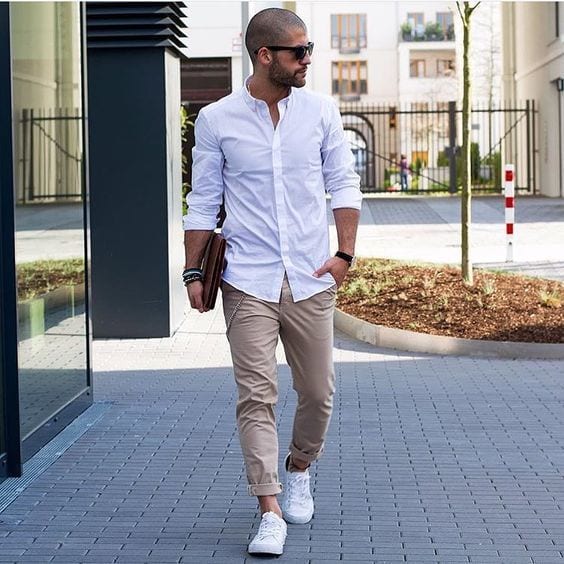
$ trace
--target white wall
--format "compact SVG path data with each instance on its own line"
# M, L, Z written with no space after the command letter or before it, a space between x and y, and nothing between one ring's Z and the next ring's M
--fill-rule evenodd
M558 121L558 105L564 111L563 94L559 94L553 81L557 78L564 77L564 25L560 29L560 36L556 38L554 2L503 3L504 21L514 21L513 29L505 29L504 47L505 67L506 72L514 72L514 86L508 79L505 84L505 92L514 89L515 102L519 102L526 99L535 99L538 103L538 125L539 133L538 146L539 152L538 171L540 194L552 197L564 196L564 189L560 181L560 171L564 166L559 144L559 132L564 138L564 123ZM561 19L563 19L564 2L560 2Z
M315 50L308 76L308 88L331 94L331 65L332 61L367 60L368 82L368 95L363 97L364 102L386 102L402 100L414 100L420 96L443 100L457 97L452 79L409 80L409 62L400 61L402 44L399 40L400 25L406 21L408 12L422 12L426 22L435 21L437 12L452 12L457 34L457 67L458 87L460 92L462 34L455 2L450 1L436 2L406 1L402 2L384 1L358 1L350 0L345 3L336 1L310 0L297 2L263 1L249 1L249 19L255 13L267 7L295 7L296 12L306 23L311 41L315 41ZM242 46L241 27L241 2L225 0L193 0L189 3L188 18L188 55L194 57L232 57L232 80L234 89L242 85L242 66L241 49L233 44L239 40ZM491 48L487 40L489 30L499 30L499 2L483 2L475 12L474 47L473 58L477 59L482 50L481 63L476 66L474 73L474 97L485 97L488 90L484 63ZM338 49L331 49L331 14L362 13L367 15L367 47L358 54L341 54ZM433 49L429 42L420 42L419 47L426 49ZM502 72L497 66L492 75L497 76Z
M307 1L305 2L296 2L296 12L307 24L310 40L315 42L315 50L308 76L309 88L331 95L331 66L333 61L367 61L368 96L363 97L363 101L392 100L397 96L397 31L395 2L377 2L355 1L344 2ZM338 49L331 49L331 14L354 14L367 14L367 47L356 54L341 54Z
M239 2L217 0L213 1L193 0L188 3L188 41L187 56L193 58L222 57L232 57L232 83L234 89L238 88L242 82L241 59L241 3Z

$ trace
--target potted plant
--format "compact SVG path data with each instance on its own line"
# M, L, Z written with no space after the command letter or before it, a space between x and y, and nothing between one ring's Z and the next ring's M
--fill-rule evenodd
M410 23L408 22L404 22L403 24L402 22L400 29L401 29L402 39L406 41L408 41L412 39L412 35L413 29Z
M449 24L446 32L446 36L447 40L452 41L455 39L455 35L454 24L452 23L450 24Z
M441 26L438 22L428 22L425 28L425 38L428 40L432 40L434 41L442 39L443 33Z

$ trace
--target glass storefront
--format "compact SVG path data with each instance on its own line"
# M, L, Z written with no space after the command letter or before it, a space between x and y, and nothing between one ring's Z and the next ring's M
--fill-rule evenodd
M3 370L2 362L0 362L0 457L5 453L5 429L4 404L4 400L3 379L2 368ZM2 342L3 341L1 333L2 329L0 325L0 359L3 357ZM0 315L2 315L2 297L0 294Z
M75 416L90 403L89 332L86 281L86 217L85 186L82 45L82 5L75 2L10 2L9 10L10 52L8 57L11 63L13 164L15 272L17 280L17 374L19 394L19 433L21 444L31 438L34 445L23 456L28 457L61 429L61 413L71 413ZM4 413L0 412L0 426L5 420ZM0 431L0 442L6 433ZM3 379L0 373L0 394Z
M85 264L83 175L80 7L74 2L25 3L11 4L11 21L16 212L16 258L18 289L20 413L22 439L48 421L51 416L83 392L88 387L87 366L87 323L85 311Z

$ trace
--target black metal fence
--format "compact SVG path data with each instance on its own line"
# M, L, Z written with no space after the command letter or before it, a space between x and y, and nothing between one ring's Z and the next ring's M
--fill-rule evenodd
M455 102L414 102L398 105L369 105L357 103L341 104L341 115L355 158L355 166L362 179L363 192L386 192L405 191L412 193L445 192L456 193L461 185L460 149L462 134L462 112ZM502 189L502 168L505 163L514 163L516 172L516 191L536 194L536 157L537 153L536 110L534 101L528 100L522 104L475 104L472 109L471 154L471 171L473 190L483 193L499 193ZM408 162L407 188L401 177L400 163L403 154Z
M460 186L461 111L454 102L414 102L405 104L373 105L350 103L341 104L341 115L355 158L356 170L361 175L363 192L388 192L405 191L410 193L457 192ZM78 200L82 193L82 152L81 119L78 109L23 109L15 141L18 184L16 188L17 203ZM472 112L471 151L471 169L473 189L478 192L500 193L502 189L502 168L505 162L515 164L517 191L533 194L537 191L537 127L535 101L528 100L522 104L474 105ZM408 163L407 187L401 177L400 162L404 154Z
M16 162L18 183L16 187L17 203L66 201L82 198L82 148L81 117L77 108L69 109L53 108L55 109L22 109L20 125L16 132Z

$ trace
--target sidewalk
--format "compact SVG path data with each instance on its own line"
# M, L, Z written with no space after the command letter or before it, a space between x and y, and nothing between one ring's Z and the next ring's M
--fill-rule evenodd
M564 361L518 361L417 355L378 349L336 334L335 355L338 389L324 457L312 470L316 514L309 525L290 525L283 562L474 563L553 564L564 559ZM94 346L95 402L111 402L105 414L0 515L0 562L189 563L228 563L265 561L246 555L246 547L258 524L255 499L248 497L234 418L236 397L222 315L220 310L203 315L190 312L179 332L171 339L95 341ZM426 200L391 201L375 199L364 209L360 248L373 256L414 253L410 258L430 261L439 251L431 245L437 238L456 245L455 227ZM559 238L547 242L549 228L564 229L564 212L551 222L541 204L531 204L528 229L543 241L537 255L523 252L519 266L543 261L552 266L563 259L552 252ZM282 461L288 441L295 400L283 354L279 349L280 383L278 410ZM479 228L484 234L480 260L498 259L489 241L496 224L483 221ZM428 235L418 235L413 225L428 226ZM367 209L378 221L378 225L368 223ZM401 234L412 237L407 246ZM364 237L373 237L371 248Z
M460 197L422 197L394 198L377 196L364 198L357 248L357 255L443 263L460 264L461 258ZM472 199L471 258L476 266L505 269L564 280L564 200L556 199L521 197L516 199L515 210L514 263L506 263L506 242L503 198L498 196L485 196ZM332 238L334 245L336 239L333 231Z

